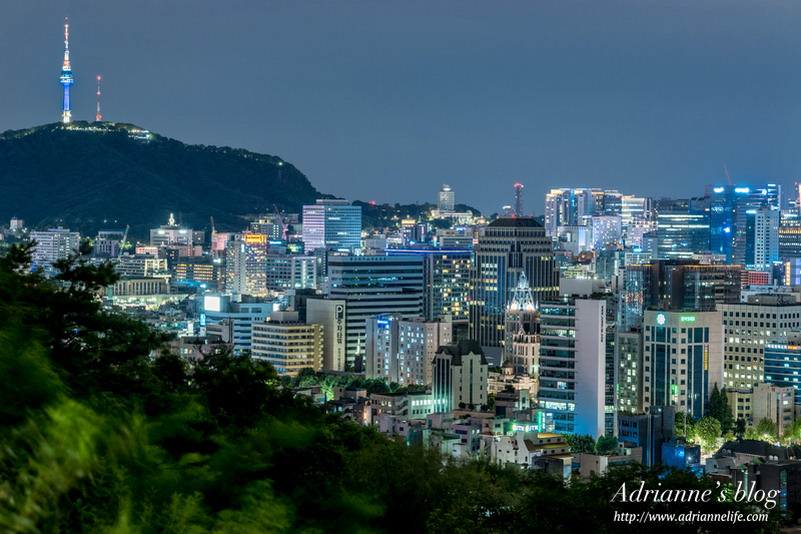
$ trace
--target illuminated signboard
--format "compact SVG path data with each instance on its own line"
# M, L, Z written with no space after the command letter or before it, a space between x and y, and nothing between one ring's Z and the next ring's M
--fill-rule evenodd
M339 368L344 369L345 363L344 347L345 335L345 307L342 303L335 306L335 314L334 337L336 345L335 347L337 364L341 366Z
M267 243L267 235L261 234L246 234L242 236L245 243L252 244Z
M696 317L691 315L684 315L680 317L680 321L683 322L694 322L696 321Z
M204 296L204 311L221 312L221 300L219 296L210 296L206 295L208 296Z
M661 326L665 325L666 321L666 317L664 313L658 313L656 317L656 323Z

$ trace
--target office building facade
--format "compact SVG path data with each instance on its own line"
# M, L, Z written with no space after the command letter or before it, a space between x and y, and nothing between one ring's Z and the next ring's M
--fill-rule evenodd
M322 369L323 357L323 326L316 324L305 324L299 321L297 312L272 312L269 321L252 323L252 355L254 359L270 363L279 375L294 376L303 368L311 368L318 372Z
M432 368L432 390L435 412L448 412L455 409L470 409L479 408L487 403L487 385L488 365L480 346L476 342L466 341L461 341L456 344L443 346L439 348L434 358Z
M721 311L689 312L661 310L646 310L644 318L643 339L643 407L648 410L651 406L674 406L678 412L685 412L696 418L703 416L706 410L710 393L715 385L720 389L724 384L723 362L724 336Z
M452 322L427 321L422 318L412 319L404 319L398 316L385 315L369 318L366 325L365 362L365 370L366 378L383 380L389 383L395 383L405 386L410 384L421 385L431 384L433 360L439 346L452 344Z
M780 295L758 295L750 297L746 303L720 305L718 309L722 312L725 331L725 374L726 386L730 388L753 388L760 382L765 381L765 347L772 344L785 343L789 332L801 328L801 304L788 296Z
M341 252L352 252L359 249L361 245L361 237L362 215L361 206L354 206L345 200L322 199L316 201L316 205L303 205L303 229L302 238L306 252L311 252L317 249L329 249Z
M329 256L328 269L329 283L328 298L347 301L346 338L346 358L348 366L362 371L365 352L366 319L380 315L397 315L403 318L421 317L423 310L423 258L417 255L359 256Z
M227 242L225 262L225 290L235 293L258 296L263 296L267 295L266 276L268 245L267 235L245 233L236 235Z
M31 231L29 235L31 241L36 243L33 248L31 257L33 267L51 267L57 260L65 259L75 252L80 247L80 234L60 227L58 228L52 228L45 231Z
M547 418L553 421L552 432L589 434L596 438L605 433L605 408L606 346L607 324L606 301L589 299L566 299L562 301L545 302L540 305L539 406L545 410Z

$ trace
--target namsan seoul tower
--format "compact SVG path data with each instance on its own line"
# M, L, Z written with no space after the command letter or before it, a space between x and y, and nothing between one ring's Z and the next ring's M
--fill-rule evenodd
M63 102L62 119L62 123L71 123L71 115L70 100L69 96L70 92L70 87L74 82L69 56L69 29L68 18L65 18L65 41L64 60L60 78L60 82L64 88Z

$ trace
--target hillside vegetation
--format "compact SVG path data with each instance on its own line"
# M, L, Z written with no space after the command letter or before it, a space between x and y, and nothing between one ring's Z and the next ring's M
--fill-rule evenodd
M169 213L174 213L178 222L200 229L208 227L211 215L220 231L242 229L246 215L274 212L274 207L291 212L299 212L303 203L311 203L322 196L298 169L278 157L225 147L189 145L148 132L129 124L76 122L66 126L58 123L17 131L7 131L0 136L0 181L3 185L3 193L0 197L0 221L16 216L25 220L28 226L44 227L59 224L75 229L88 231L131 224L135 233L140 234L149 227L166 223Z

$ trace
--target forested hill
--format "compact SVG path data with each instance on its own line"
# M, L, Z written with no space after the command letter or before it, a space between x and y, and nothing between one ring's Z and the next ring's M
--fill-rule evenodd
M172 211L179 223L200 229L209 227L209 217L213 216L219 230L240 230L244 225L243 216L274 212L274 205L281 210L299 212L302 205L322 196L298 169L278 157L225 147L189 145L151 133L135 125L104 122L75 122L68 125L56 123L18 131L7 131L0 135L0 182L4 186L0 199L0 220L5 221L14 216L24 219L27 225L40 227L58 224L88 232L107 227L119 227L129 223L137 234L153 225L164 224Z

